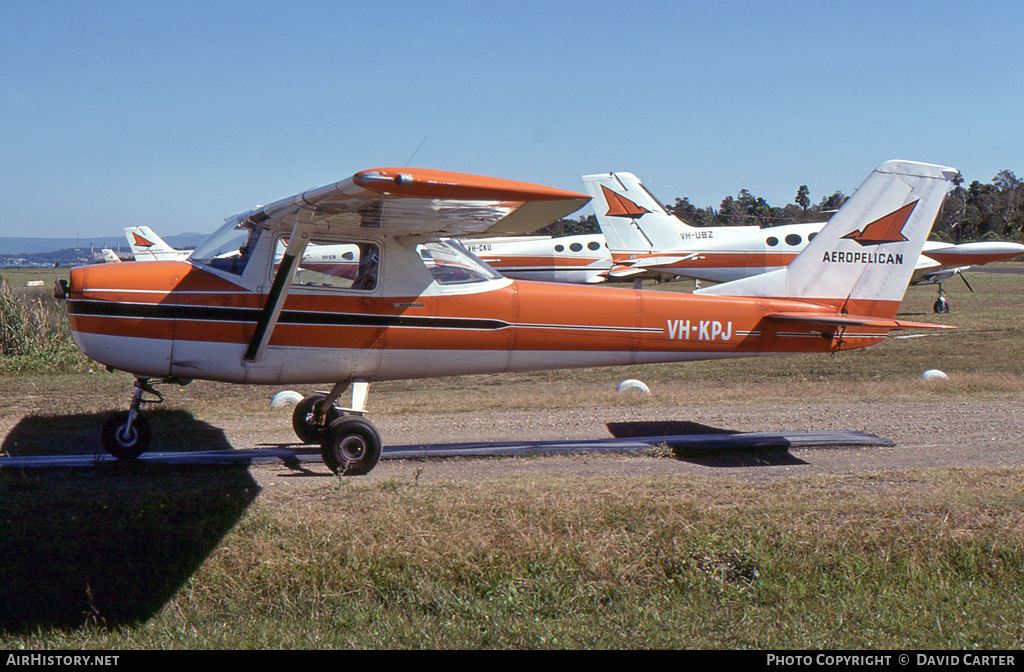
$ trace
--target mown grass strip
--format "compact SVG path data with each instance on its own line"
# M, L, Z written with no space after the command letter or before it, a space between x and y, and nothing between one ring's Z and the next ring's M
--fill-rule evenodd
M134 501L151 540L167 535L181 545L183 529L230 530L170 596L159 584L149 592L166 601L144 617L117 618L93 597L82 595L78 627L37 627L0 635L0 646L144 647L571 648L1019 648L1024 639L1018 579L1024 569L1024 473L1018 469L937 471L796 479L760 485L738 480L671 477L607 479L556 477L421 484L396 480L325 482L306 497L264 495L242 504L225 493L197 511L195 492L210 493L216 474L192 470L187 487L181 478L148 473L145 491L166 485L169 496ZM16 509L4 524L21 526L20 548L61 529L63 547L104 548L103 523L86 524L79 539L73 530L92 516L101 494L86 479L58 483L65 512L19 523ZM162 543L149 564L119 578L125 591L178 560ZM58 484L43 476L33 497L57 497ZM109 537L133 531L129 523L112 527ZM147 554L113 549L140 562ZM3 499L22 486L5 482ZM251 487L242 476L231 491Z

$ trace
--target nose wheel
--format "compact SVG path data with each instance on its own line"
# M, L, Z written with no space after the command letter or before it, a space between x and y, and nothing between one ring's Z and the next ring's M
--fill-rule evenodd
M114 457L120 459L135 459L148 449L152 438L152 433L148 421L134 410L118 412L110 416L104 423L101 436L104 449Z
M119 459L135 459L148 449L152 438L152 433L148 421L138 412L142 401L162 402L162 396L154 390L146 378L136 378L132 401L128 410L115 413L107 419L103 426L101 438L104 449L113 456ZM150 393L155 396L155 400L144 399L144 393Z
M184 379L168 378L151 382L149 378L137 378L134 387L133 397L128 410L115 413L106 420L102 428L101 439L104 449L115 458L128 460L137 458L149 448L152 438L152 432L148 421L140 412L141 403L162 403L163 396L153 388L155 383L168 382L184 385L191 381Z

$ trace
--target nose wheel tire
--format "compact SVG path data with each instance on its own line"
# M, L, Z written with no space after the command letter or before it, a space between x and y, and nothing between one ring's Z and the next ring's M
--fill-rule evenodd
M940 296L933 305L933 312L937 314L945 314L950 312L950 307L947 299L942 296Z
M316 394L305 397L297 403L293 412L292 423L296 435L303 444L320 444L323 440L328 426L335 420L341 417L341 411L333 406L327 410L326 414L320 417L320 423L317 422L317 415L326 399L326 395Z
M324 463L334 472L343 475L365 475L372 470L380 458L382 450L382 441L376 428L361 416L345 416L333 421L325 432L321 445L321 452Z
M121 411L110 416L103 425L101 437L104 449L118 459L135 459L148 449L152 438L152 434L149 422L142 416L137 413L129 429L128 425L129 411Z

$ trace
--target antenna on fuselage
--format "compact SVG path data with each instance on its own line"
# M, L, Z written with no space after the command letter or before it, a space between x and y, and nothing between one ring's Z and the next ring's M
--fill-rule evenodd
M422 146L427 138L426 134L419 144L416 149L410 157L410 158L406 163L404 167L408 167L415 155L419 150Z

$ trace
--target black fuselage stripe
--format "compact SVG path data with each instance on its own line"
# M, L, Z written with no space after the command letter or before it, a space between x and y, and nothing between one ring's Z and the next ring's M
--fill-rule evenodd
M103 317L257 323L262 313L262 309L162 304L145 304L118 302L78 301L68 301L68 309L71 314ZM504 329L512 325L501 320L470 318L451 318L441 317L294 311L283 310L277 323L291 325L440 328L488 330Z

